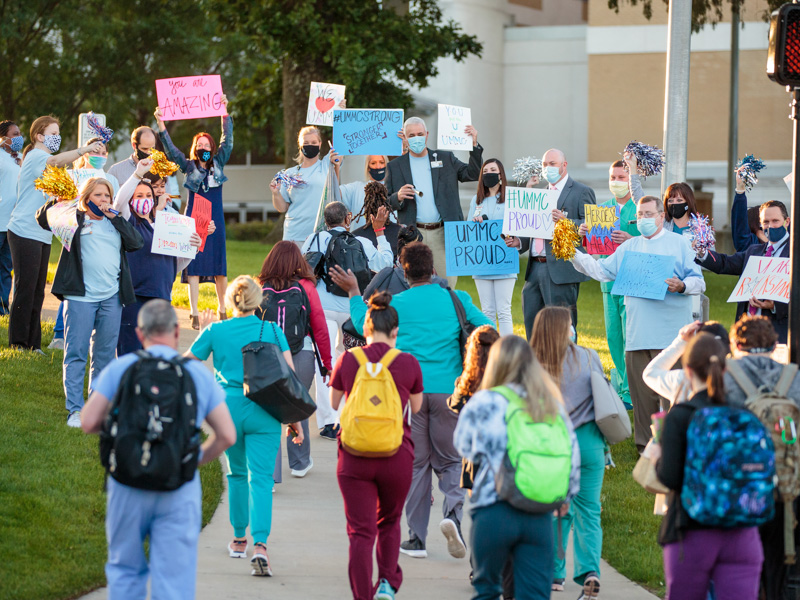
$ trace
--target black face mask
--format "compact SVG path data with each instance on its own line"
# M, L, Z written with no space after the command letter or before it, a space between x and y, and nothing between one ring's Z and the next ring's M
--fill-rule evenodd
M688 203L684 203L674 204L668 205L668 211L670 215L673 219L678 219L682 217L689 211Z
M487 188L492 188L500 183L500 177L499 173L483 173L483 185Z
M149 152L146 152L138 148L137 147L136 153L137 159L140 160L146 159L150 156Z
M105 213L92 201L90 199L87 203L87 205L90 211L94 214L99 217L105 217Z
M307 145L302 146L301 151L303 155L307 158L311 159L315 158L319 155L320 151L320 146L307 144Z
M369 173L371 178L376 181L382 181L385 177L386 171L386 167L378 169L369 168Z
M202 162L207 162L211 159L211 154L210 150L200 149L195 149L195 153L198 159Z

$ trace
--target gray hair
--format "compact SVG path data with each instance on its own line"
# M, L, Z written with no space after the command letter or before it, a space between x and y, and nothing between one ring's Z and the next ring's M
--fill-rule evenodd
M145 303L140 310L138 315L137 324L139 329L145 338L150 338L171 333L173 333L178 324L178 320L176 312L172 306L168 301L161 299L154 299Z
M657 212L664 212L664 206L663 202L660 197L650 195L646 195L639 199L638 204L637 202L637 207L644 203L655 202Z
M342 202L331 202L324 208L324 218L327 227L335 227L344 224L349 210Z
M424 120L419 117L413 116L405 120L403 125L403 129L404 135L406 130L409 125L422 125L427 133L427 127Z

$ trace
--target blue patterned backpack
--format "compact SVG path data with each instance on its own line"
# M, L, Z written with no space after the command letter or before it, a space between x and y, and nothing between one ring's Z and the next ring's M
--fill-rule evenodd
M748 410L725 406L715 406L696 410L687 432L687 445L681 501L684 508L692 519L704 525L723 528L756 526L771 520L774 514L775 451L771 437L757 417Z

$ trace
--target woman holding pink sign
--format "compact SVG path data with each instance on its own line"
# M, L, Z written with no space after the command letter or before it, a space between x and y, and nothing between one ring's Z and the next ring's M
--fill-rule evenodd
M161 140L168 158L177 164L185 176L184 186L190 191L186 215L195 218L201 237L205 228L210 221L224 223L222 187L227 178L222 170L230 158L233 146L233 122L230 114L221 116L222 133L218 147L210 133L200 132L194 136L188 158L173 144L162 118L162 110L157 106L155 113ZM199 329L199 316L198 303L200 283L215 282L218 303L218 315L221 321L226 319L225 293L227 288L227 269L225 228L220 226L220 233L212 236L209 230L197 256L182 275L182 282L189 284L192 329ZM223 94L221 101L227 108L227 98Z

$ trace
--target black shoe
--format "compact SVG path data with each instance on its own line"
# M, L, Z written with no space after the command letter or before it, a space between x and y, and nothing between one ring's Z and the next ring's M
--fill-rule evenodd
M448 551L453 558L464 558L466 555L466 546L461 533L460 522L455 515L455 511L451 511L446 518L441 521L440 526L440 530L446 538Z
M427 558L427 553L425 545L420 539L413 535L410 539L401 543L400 552L414 558Z
M339 428L338 425L329 424L324 426L320 432L320 436L328 440L336 441Z

